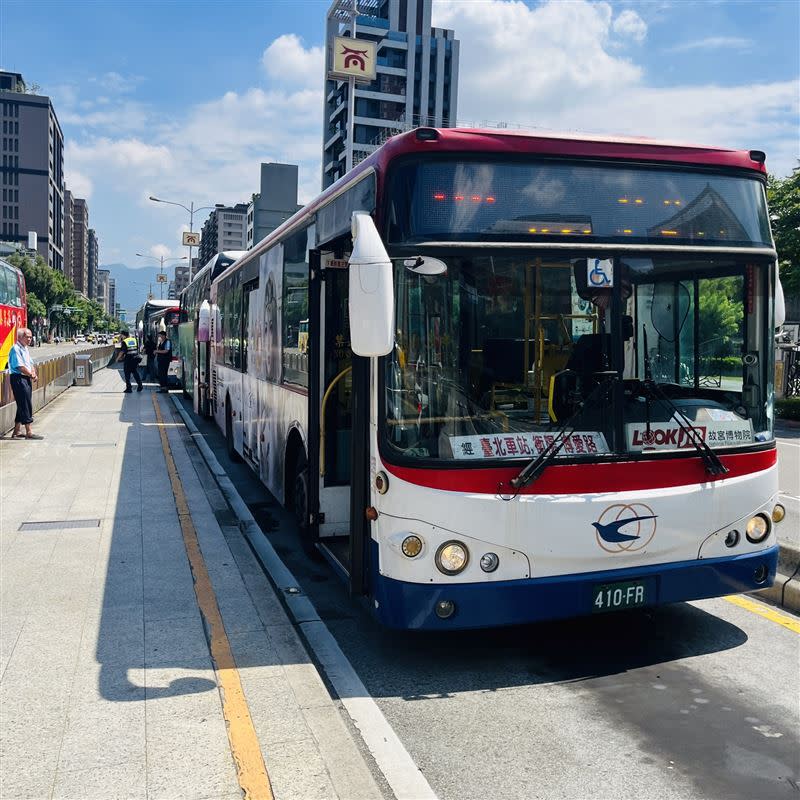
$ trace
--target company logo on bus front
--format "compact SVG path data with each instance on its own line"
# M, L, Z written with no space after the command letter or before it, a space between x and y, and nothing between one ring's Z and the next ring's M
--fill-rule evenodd
M597 543L602 549L610 553L633 552L641 550L651 542L655 535L657 528L656 521L657 517L649 506L639 503L633 504L617 504L610 506L604 510L597 521L592 524L596 531Z

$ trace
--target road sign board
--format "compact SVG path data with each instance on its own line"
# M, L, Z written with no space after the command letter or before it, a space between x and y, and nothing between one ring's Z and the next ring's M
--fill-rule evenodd
M182 235L182 244L185 246L199 246L201 238L200 233L194 232L184 231Z
M167 283L168 281L168 275L165 273L160 273L156 275L156 282L161 283Z

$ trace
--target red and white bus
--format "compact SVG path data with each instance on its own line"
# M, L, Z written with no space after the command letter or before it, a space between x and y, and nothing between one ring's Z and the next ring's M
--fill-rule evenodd
M18 327L27 327L27 313L25 279L21 270L4 260L0 258L0 371L8 369L8 360L11 348L15 344Z
M648 141L455 129L419 129L393 138L227 269L211 287L212 408L232 454L245 459L277 498L296 511L304 547L319 549L388 626L417 629L452 629L519 623L648 606L754 590L772 584L778 553L775 526L781 519L773 422L773 340L779 284L765 196L764 153Z

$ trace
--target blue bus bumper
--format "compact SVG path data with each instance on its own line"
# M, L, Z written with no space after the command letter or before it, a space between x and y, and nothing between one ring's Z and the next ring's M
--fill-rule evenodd
M636 581L644 586L647 607L751 591L771 586L775 577L779 547L775 547L756 553L731 557L563 576L488 583L450 584L412 584L375 575L374 600L378 603L374 611L380 621L389 627L422 630L451 630L521 624L592 614L595 590L599 585ZM447 600L455 604L455 613L449 619L441 619L435 614L436 603ZM766 578L757 583L756 575L760 570L762 576L766 568Z

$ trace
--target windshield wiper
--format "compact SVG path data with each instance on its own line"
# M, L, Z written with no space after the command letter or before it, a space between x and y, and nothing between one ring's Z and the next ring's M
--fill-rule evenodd
M579 407L567 420L555 436L550 444L534 459L527 464L517 476L510 481L511 486L516 489L520 489L528 485L537 479L562 449L567 439L576 429L575 423L584 410L598 398L604 397L608 389L618 378L618 373L614 371L600 371L592 374L602 378L601 382L593 389Z
M650 427L650 409L649 400L651 396L663 404L672 415L678 425L701 456L707 473L714 476L727 474L729 470L710 447L700 433L670 399L653 378L647 342L647 332L643 325L645 380L641 382L645 390L646 412L646 435L649 442L651 432Z

